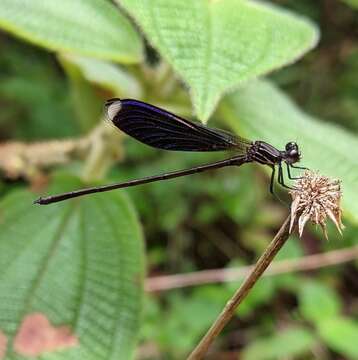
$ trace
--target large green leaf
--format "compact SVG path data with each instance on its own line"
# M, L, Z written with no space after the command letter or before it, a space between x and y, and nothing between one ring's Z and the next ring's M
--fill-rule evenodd
M133 351L139 326L139 316L141 307L143 268L142 240L137 218L127 198L120 191L44 207L32 205L35 195L24 191L18 191L8 196L0 202L0 219L1 223L0 244L0 329L12 339L24 317L30 313L41 312L55 325L69 325L79 340L79 345L73 348L43 355L40 359L129 359ZM62 178L61 183L67 182L67 189L79 186L78 182ZM59 186L55 191L62 191L64 186Z
M334 318L328 319L320 324L319 328L319 332L321 336L328 346L332 349L341 354L345 355L345 358L353 360L358 358L358 322L348 318L340 317L336 317Z
M273 6L257 2L244 0L223 0L219 1L201 0L116 0L135 18L149 40L160 53L173 67L190 88L196 113L200 120L206 121L213 111L223 93L243 82L292 62L316 44L318 36L316 28L306 20Z
M358 146L358 139L340 127L332 124L325 123L305 114L297 108L287 96L267 81L256 81L243 89L228 97L221 108L223 119L234 129L239 133L246 135L254 140L261 140L268 141L282 150L288 141L297 141L303 154L302 165L328 176L342 180L343 194L343 203L345 210L358 221L358 171L358 158L355 153Z
M139 36L130 23L108 0L64 0L60 2L53 0L0 0L0 27L31 42L52 50L81 54L128 63L139 62L142 56L142 46Z

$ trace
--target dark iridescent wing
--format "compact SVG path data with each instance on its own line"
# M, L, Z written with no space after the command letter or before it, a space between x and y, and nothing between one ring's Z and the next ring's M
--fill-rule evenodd
M118 99L111 99L106 102L108 116L115 126L132 137L143 143L153 147L167 150L186 151L216 151L233 149L240 150L246 149L251 143L248 141L237 137L225 131L209 128L200 124L191 122L162 109L146 103L136 100L126 99L122 100Z

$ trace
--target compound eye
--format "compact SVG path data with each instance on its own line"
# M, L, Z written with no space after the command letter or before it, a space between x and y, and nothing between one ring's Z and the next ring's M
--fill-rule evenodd
M286 144L286 151L294 150L298 151L298 146L296 142L290 142Z

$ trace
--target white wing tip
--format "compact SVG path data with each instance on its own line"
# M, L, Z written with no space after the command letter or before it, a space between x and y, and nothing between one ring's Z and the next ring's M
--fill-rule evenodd
M108 117L110 121L113 121L116 115L121 111L122 107L122 103L120 99L111 99L106 102L107 112Z

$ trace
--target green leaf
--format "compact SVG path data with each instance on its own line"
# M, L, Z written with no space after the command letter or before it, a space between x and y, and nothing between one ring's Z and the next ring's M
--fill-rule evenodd
M185 358L184 354L190 351L220 312L229 295L227 291L220 286L216 285L209 285L195 289L193 293L184 297L184 296L174 292L167 297L167 309L161 315L158 323L158 317L153 319L157 328L156 340L162 347L176 355L175 358L180 359ZM159 321L161 325L158 327Z
M31 46L24 46L22 42L12 41L6 41L6 45L1 53L0 62L0 96L2 102L6 102L7 106L3 106L0 115L1 131L2 137L26 140L34 140L77 136L79 132L68 96L68 85L62 73L58 71L58 67L51 55Z
M345 3L356 9L358 9L358 0L343 0Z
M70 93L73 107L76 114L76 119L78 123L79 127L82 131L82 133L86 133L98 123L103 113L103 100L98 95L95 88L84 77L80 69L66 58L61 56L59 59L64 70L65 70L70 86Z
M102 0L64 0L60 3L54 0L1 0L0 5L0 27L22 38L51 50L80 54L127 63L133 63L141 61L142 55L142 46L139 36L131 24L124 16L120 14L119 10L108 1Z
M74 55L62 55L60 58L64 61L76 65L81 71L84 77L89 81L99 85L113 92L117 96L119 97L142 98L142 90L141 85L135 77L123 69L116 65L105 61Z
M358 322L351 319L340 317L328 319L320 323L319 330L320 335L329 347L334 350L346 356L346 358L351 360L358 359Z
M1 222L0 245L0 329L12 339L24 317L30 313L41 312L56 326L68 325L79 339L79 345L59 352L43 354L40 359L127 359L131 358L139 328L139 318L142 297L143 255L142 237L136 216L126 196L120 192L104 194L44 207L32 205L35 195L24 191L17 191L4 198L0 203ZM74 188L80 186L78 181L63 177L57 186L56 192ZM67 183L66 189L61 183Z
M246 135L254 140L264 140L282 149L288 141L298 141L302 155L302 165L328 176L342 180L343 196L343 205L346 211L358 222L358 181L357 172L353 170L358 168L358 158L354 149L358 149L358 139L337 125L325 123L305 114L296 107L285 94L267 81L256 81L245 88L228 97L221 108L223 119L239 134Z
M302 314L305 318L314 322L318 324L326 319L337 316L341 310L341 303L339 298L334 290L320 282L316 281L305 281L307 282L302 282L298 290L299 304L300 310Z
M315 343L315 338L308 329L298 328L292 328L290 329L284 329L272 336L256 340L244 350L242 358L245 360L274 360L283 358L299 356L308 353Z
M294 240L296 241L290 241L286 242L282 249L280 251L275 257L275 261L279 261L286 260L290 259L291 260L300 258L304 256L304 252L302 248L302 244L299 240L298 238Z
M172 66L190 88L195 111L200 120L206 121L214 110L222 94L244 82L294 61L315 45L318 37L318 30L305 19L273 6L257 2L244 0L223 0L219 1L199 0L116 0L135 18L150 42Z

